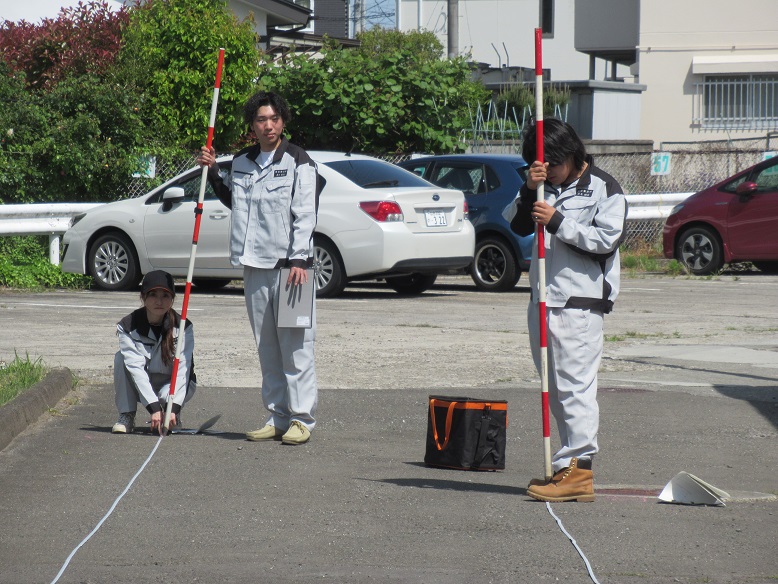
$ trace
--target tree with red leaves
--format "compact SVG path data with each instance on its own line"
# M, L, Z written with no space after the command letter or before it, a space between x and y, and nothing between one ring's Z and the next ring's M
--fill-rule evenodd
M22 20L16 23L5 20L0 27L0 54L12 71L24 72L27 86L32 89L50 90L63 79L86 74L102 74L112 65L120 49L122 32L129 19L128 11L123 7L117 11L112 11L106 2L91 0L70 8L63 8L56 19L43 19L39 25Z

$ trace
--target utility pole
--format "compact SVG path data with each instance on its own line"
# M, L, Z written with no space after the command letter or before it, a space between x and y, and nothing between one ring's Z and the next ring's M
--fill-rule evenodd
M458 56L458 22L459 18L458 13L458 0L447 0L448 17L447 21L448 57L452 59Z
M365 13L364 4L364 0L352 0L350 3L351 7L350 30L350 38L355 38L360 33L364 31L364 19Z

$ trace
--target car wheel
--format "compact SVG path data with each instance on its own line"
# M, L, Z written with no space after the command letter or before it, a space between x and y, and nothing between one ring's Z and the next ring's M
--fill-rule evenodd
M198 288L205 290L217 290L222 288L228 285L231 281L231 279L203 278L193 278L192 283Z
M434 282L436 281L437 275L415 273L405 276L399 276L386 278L387 285L398 293L406 295L416 295L421 294L433 286Z
M121 233L114 232L103 235L96 239L89 249L88 264L89 273L93 278L97 287L106 290L116 291L134 288L138 284L141 275L139 270L137 256L133 245L128 237Z
M682 263L688 271L695 275L708 275L718 272L723 265L722 247L717 234L711 228L703 226L695 226L683 231L678 240L676 252L676 259Z
M474 260L470 270L472 278L477 288L482 291L501 292L511 290L519 280L521 272L518 268L516 260L510 247L500 238L488 237L477 242L474 256Z
M774 274L778 273L778 261L754 261L752 264L762 272L770 274Z
M346 284L346 275L340 255L334 244L328 240L321 238L314 239L314 264L316 291L317 298L325 298L339 296L343 291Z

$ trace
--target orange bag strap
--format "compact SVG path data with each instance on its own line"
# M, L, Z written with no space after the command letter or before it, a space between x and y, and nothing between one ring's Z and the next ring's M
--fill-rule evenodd
M432 423L433 435L437 449L440 451L446 447L449 440L454 408L455 408L458 402L451 402L448 407L446 416L445 435L444 441L442 445L440 444L436 425L436 418L434 409L436 400L434 399L430 399L430 416Z

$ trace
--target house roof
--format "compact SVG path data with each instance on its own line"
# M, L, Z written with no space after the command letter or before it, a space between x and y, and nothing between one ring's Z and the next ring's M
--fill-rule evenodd
M312 13L309 9L288 0L242 0L240 1L252 10L260 10L267 14L267 26L271 27L289 25L306 25Z

